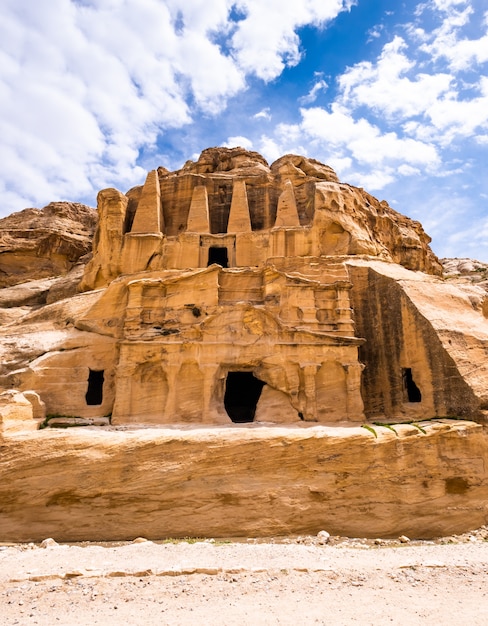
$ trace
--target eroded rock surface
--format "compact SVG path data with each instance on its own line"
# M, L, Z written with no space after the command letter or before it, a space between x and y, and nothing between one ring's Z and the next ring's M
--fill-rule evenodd
M0 430L7 456L5 478L0 481L0 502L7 502L0 519L12 538L56 535L73 539L112 539L130 536L269 534L329 530L340 534L429 535L455 532L486 523L486 417L488 413L488 300L482 285L453 276L481 274L481 268L462 259L445 278L421 225L399 214L364 191L341 182L331 168L305 156L287 155L269 166L259 154L239 149L212 148L174 173L162 168L149 172L145 184L125 193L109 188L98 193L98 219L91 260L84 265L95 217L92 210L62 203L12 216L18 232L18 268L13 245L2 255L8 262L0 298L0 389L6 392ZM46 414L44 425L83 426L84 433L28 432ZM55 233L43 230L48 215L54 215ZM16 285L35 263L39 266L30 280ZM470 420L461 424L435 421L448 416ZM71 223L67 238L59 232ZM116 433L114 427L136 431Z
M280 256L328 256L365 254L401 264L408 268L438 275L442 272L441 265L428 246L430 240L420 224L398 213L363 190L341 182L331 168L315 160L295 155L285 155L270 166L259 154L238 148L212 148L204 151L197 162L187 162L181 170L173 172L160 168L149 173L145 185L131 190L125 195L114 189L101 190L98 199L99 225L94 243L94 257L87 268L81 288L90 289L105 286L120 274L146 270L181 269L207 266L210 248L228 248L228 263L232 266L260 265L268 258Z
M376 435L361 427L281 427L169 429L153 429L113 432L84 428L10 436L2 442L2 479L0 483L0 529L3 540L39 541L48 536L60 541L125 539L132 538L259 536L314 533L326 528L333 534L375 537L429 537L446 535L483 525L487 520L488 476L486 465L487 432L482 426L468 422L442 420L395 427L396 434L386 427L373 426Z
M0 288L38 279L59 276L69 271L81 257L91 251L92 240L97 220L96 212L91 208L78 203L66 202L53 202L42 209L29 208L0 220Z

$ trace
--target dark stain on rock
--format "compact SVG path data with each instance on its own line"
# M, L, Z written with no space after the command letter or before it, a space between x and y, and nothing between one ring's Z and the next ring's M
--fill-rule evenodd
M465 478L461 477L453 477L445 479L445 488L447 494L464 494L469 488L469 483Z

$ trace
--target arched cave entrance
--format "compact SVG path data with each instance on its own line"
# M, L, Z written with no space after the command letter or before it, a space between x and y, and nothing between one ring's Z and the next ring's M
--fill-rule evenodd
M404 393L407 401L412 403L416 403L421 402L422 396L420 390L414 381L411 368L403 368L403 379Z
M254 376L252 372L244 371L236 371L227 373L226 385L224 399L224 407L232 422L237 423L244 423L253 422L258 401L263 387L265 383Z
M88 382L88 386L87 391L85 396L87 405L101 405L103 400L103 394L104 372L103 370L91 370L90 368L89 373Z
M211 246L208 251L208 260L207 267L214 263L220 265L224 268L229 268L228 251L226 247Z

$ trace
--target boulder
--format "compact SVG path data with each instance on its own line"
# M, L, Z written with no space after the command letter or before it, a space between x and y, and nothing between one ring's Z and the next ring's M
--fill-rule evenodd
M92 208L78 203L68 202L52 202L42 209L30 208L0 219L0 288L39 279L58 276L67 273L81 257L91 251L92 241L97 219L96 213Z

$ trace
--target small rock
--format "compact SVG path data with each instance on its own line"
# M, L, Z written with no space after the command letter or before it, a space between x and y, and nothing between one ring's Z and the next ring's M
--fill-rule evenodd
M383 539L377 538L374 540L374 544L377 545L385 545L385 541Z
M324 545L328 543L330 538L330 534L326 531L325 530L321 530L317 535L317 543L320 545Z
M134 544L149 542L147 541L149 540L143 537L137 537L131 542Z
M55 547L59 545L53 538L47 538L41 542L40 547L42 548Z
M402 543L409 543L410 541L410 540L407 536L403 535L402 535L397 539Z

